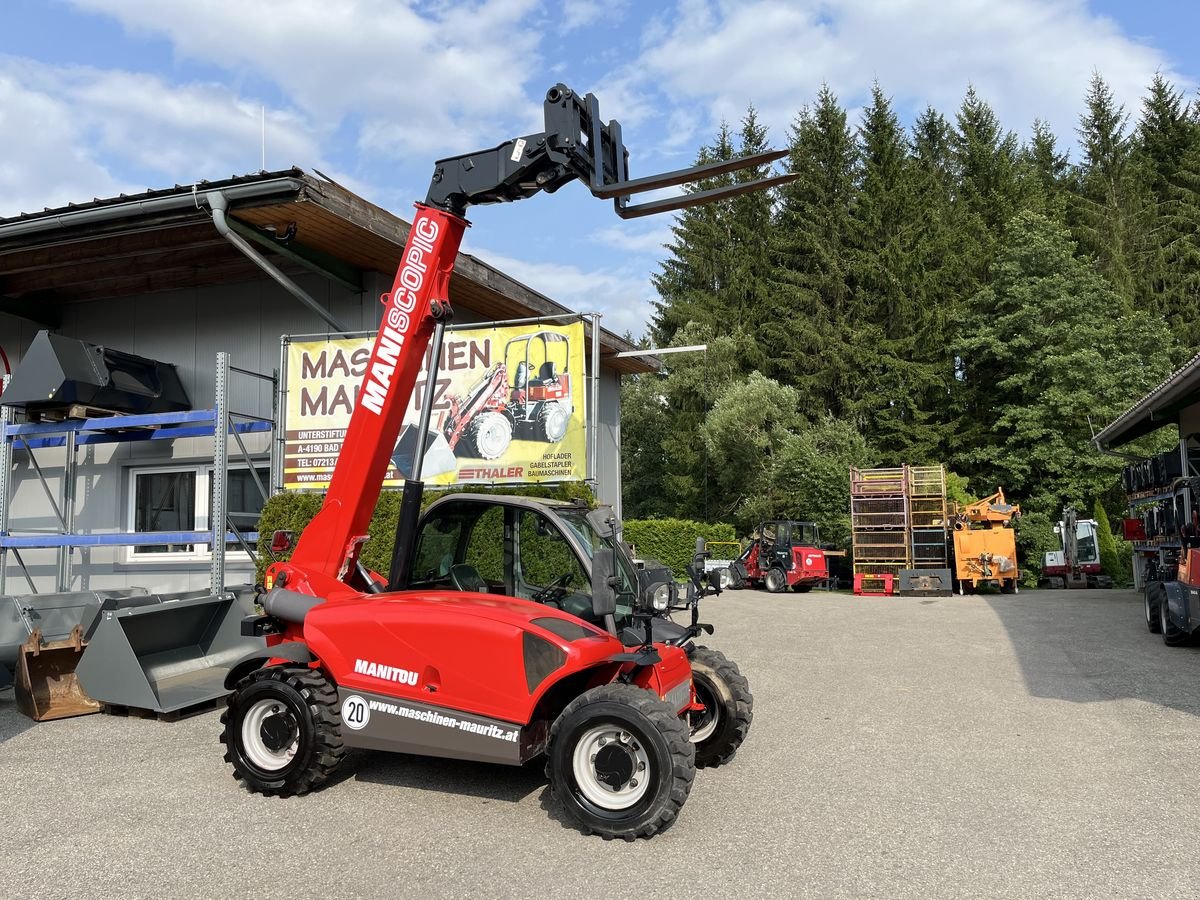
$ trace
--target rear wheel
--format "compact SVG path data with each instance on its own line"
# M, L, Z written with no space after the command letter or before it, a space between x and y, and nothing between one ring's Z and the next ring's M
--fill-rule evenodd
M232 765L234 777L245 782L250 789L259 793L286 796L306 793L326 781L338 767L345 755L335 688L321 673L310 669L274 666L257 670L240 682L228 698L227 707L221 717L223 728L220 740L226 746L225 761Z
M718 651L698 645L690 658L697 700L706 708L701 712L688 713L692 740L696 750L696 768L715 767L730 761L745 738L753 718L753 698L747 681L735 664Z
M777 567L772 567L768 571L765 577L765 585L768 591L772 593L780 593L785 591L788 587L786 575L783 570Z
M507 417L500 413L489 411L476 416L466 428L463 436L464 456L490 460L500 457L510 446L513 434L513 426Z
M1146 585L1144 593L1144 602L1146 623L1150 633L1159 634L1162 630L1159 608L1163 590L1160 582L1151 582Z
M673 823L689 794L695 773L695 749L689 740L687 727L670 705L643 688L626 684L609 684L590 689L571 702L551 727L546 772L552 791L572 820L585 832L630 840L650 837Z
M564 404L556 401L543 404L537 413L535 434L539 440L550 443L557 443L565 437L569 425L570 413Z

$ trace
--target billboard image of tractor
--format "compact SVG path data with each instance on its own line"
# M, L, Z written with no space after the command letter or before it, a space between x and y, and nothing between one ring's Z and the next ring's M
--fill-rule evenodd
M503 455L514 438L555 444L565 438L573 409L571 374L567 371L570 354L569 340L565 334L551 331L538 331L511 339L506 345L502 361L493 366L464 394L453 398L442 431L455 456L493 460Z

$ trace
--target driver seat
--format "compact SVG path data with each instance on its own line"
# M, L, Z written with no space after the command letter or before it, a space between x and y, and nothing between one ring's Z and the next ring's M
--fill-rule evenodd
M472 592L489 593L489 587L487 583L473 566L463 563L452 565L449 574L452 582L457 590L465 592Z

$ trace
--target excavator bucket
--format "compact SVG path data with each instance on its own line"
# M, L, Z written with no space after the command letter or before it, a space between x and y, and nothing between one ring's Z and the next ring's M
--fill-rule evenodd
M102 611L77 670L80 683L90 697L108 704L171 714L225 697L224 677L244 653L264 645L263 637L242 637L241 620L249 611L235 592L212 595L205 592L190 592L161 598L162 602L147 606Z
M82 626L76 625L67 639L45 642L39 629L35 629L22 647L17 663L15 695L19 710L34 721L42 721L95 713L101 709L101 704L88 696L81 687L75 670L85 647Z

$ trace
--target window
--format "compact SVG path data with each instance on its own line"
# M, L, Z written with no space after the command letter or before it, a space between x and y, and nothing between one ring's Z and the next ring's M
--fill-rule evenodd
M133 476L133 507L134 513L133 530L138 532L159 531L196 531L196 470L135 472ZM181 544L136 546L131 550L138 555L193 552L195 545Z
M130 469L127 529L136 532L177 531L205 531L209 529L214 483L212 466L190 466L186 467ZM264 501L250 468L243 466L229 468L226 501L229 519L243 535L255 531ZM126 547L126 561L198 560L210 558L208 541L201 543L178 543ZM263 465L254 467L264 487L269 485L269 469ZM226 553L245 553L239 542L231 541L226 544Z

